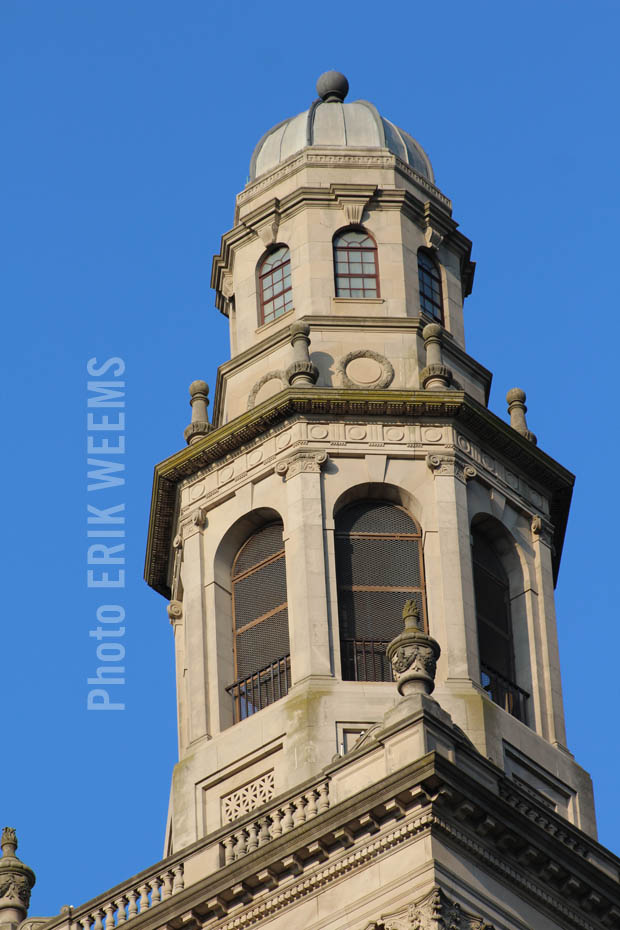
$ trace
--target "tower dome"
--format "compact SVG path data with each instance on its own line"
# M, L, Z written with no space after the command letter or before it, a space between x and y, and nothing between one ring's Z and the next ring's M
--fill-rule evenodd
M381 115L373 104L364 100L344 103L349 87L346 77L337 71L328 71L320 76L316 86L319 97L307 110L272 127L260 140L254 150L250 165L250 181L272 170L291 156L309 146L323 146L343 148L381 148L389 151L429 181L435 183L431 163L424 150L412 136Z

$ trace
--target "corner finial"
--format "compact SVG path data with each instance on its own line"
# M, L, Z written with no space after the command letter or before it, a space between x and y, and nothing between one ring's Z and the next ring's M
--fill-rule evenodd
M347 95L349 90L349 84L347 78L340 72L334 70L330 70L323 73L318 79L316 85L316 89L319 96L324 102L343 102Z
M0 860L0 925L7 925L16 926L26 918L29 904L31 890L35 883L35 873L16 856L16 851L18 844L16 830L10 827L4 827L0 842L2 853Z
M190 396L190 404L192 407L192 415L191 422L184 431L184 436L188 444L192 444L210 432L211 426L209 423L207 410L209 401L208 400L209 388L205 381L197 380L190 384L189 390Z
M422 692L430 695L434 689L434 682L436 670L436 664L441 652L439 644L423 630L419 607L413 598L405 603L403 611L404 630L388 644L386 652L391 664L399 693L403 696L417 692Z
M310 339L310 326L306 323L299 320L290 325L290 336L293 349L293 361L286 371L286 376L291 386L311 386L316 383L319 373L315 365L311 362L309 353Z
M422 335L425 343L426 357L426 365L420 374L423 390L444 390L448 388L452 380L452 371L442 363L442 347L443 329L438 323L429 323L423 328Z
M510 416L510 426L530 441L537 445L537 438L535 434L528 429L526 419L527 408L525 404L526 396L525 392L517 387L509 390L506 396L506 400L508 404L508 412Z

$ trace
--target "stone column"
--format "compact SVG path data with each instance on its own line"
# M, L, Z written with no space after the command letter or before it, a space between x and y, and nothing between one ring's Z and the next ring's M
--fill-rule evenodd
M438 324L432 323L425 326L422 334L425 342L426 358L426 365L420 374L421 383L424 390L444 390L448 388L452 380L452 371L442 363L442 347L443 328Z
M327 460L327 453L299 452L286 461L279 463L275 470L285 478L286 508L285 540L287 575L287 589L291 654L291 672L293 684L311 675L332 676L332 668L328 621L321 482L321 468Z
M184 437L189 445L201 439L210 432L211 428L208 419L208 399L209 389L207 383L201 380L198 380L191 383L189 388L190 398L190 404L192 408L192 416L190 424L184 429Z
M471 554L469 517L466 481L477 474L472 466L461 463L455 452L447 451L427 456L427 464L434 475L441 585L444 623L444 630L430 630L443 643L443 654L447 663L447 679L471 679L479 684L480 675Z
M290 325L291 344L293 348L293 361L285 373L291 386L311 386L317 381L319 372L315 365L310 361L309 350L310 340L309 336L310 328L305 322L295 322Z

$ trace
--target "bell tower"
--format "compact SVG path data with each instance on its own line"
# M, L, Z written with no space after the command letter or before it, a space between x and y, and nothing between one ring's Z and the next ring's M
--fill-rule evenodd
M168 599L176 653L179 753L172 784L167 854L173 854L297 789L304 802L281 817L315 816L328 808L320 786L305 790L328 766L335 766L335 799L371 784L433 751L488 787L498 779L575 830L596 838L591 780L567 750L553 597L574 477L541 448L526 422L525 394L517 388L508 393L509 423L487 409L492 374L465 350L464 304L475 278L470 243L452 217L452 203L436 185L429 157L418 143L366 101L347 102L348 81L335 71L318 79L318 97L307 110L267 131L252 153L249 182L236 200L233 224L212 263L216 308L229 319L231 356L219 369L209 421L209 387L201 380L190 384L192 412L185 448L156 467L146 563L146 581ZM416 739L385 750L385 774L371 751L404 726L405 717L421 721ZM227 846L226 863L235 861L254 835L244 830Z

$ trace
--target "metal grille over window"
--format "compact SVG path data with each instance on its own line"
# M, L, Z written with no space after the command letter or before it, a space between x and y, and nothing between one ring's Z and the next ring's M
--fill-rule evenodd
M271 322L285 313L293 307L290 254L288 246L281 246L275 251L267 255L261 263L259 272L260 316L260 324Z
M339 235L334 238L334 258L336 293L336 297L353 298L379 298L379 283L377 261L377 249L374 240L365 231L349 230Z
M365 501L349 506L338 515L335 534L339 619L343 679L363 681L392 681L391 667L386 656L386 648L389 642L402 631L402 611L407 600L415 599L427 629L421 529L402 507L383 501Z
M236 681L226 689L232 698L235 723L243 719L286 695L290 684L290 654L287 605L286 572L282 522L275 522L263 527L251 536L237 554L232 572L233 620L233 641Z
M473 531L472 558L482 685L494 702L522 721L526 722L526 702L529 695L516 684L509 588L509 581L501 561L489 542L479 532Z
M418 264L420 303L422 311L439 322L443 323L443 305L441 281L440 273L434 260L423 250L418 250Z

